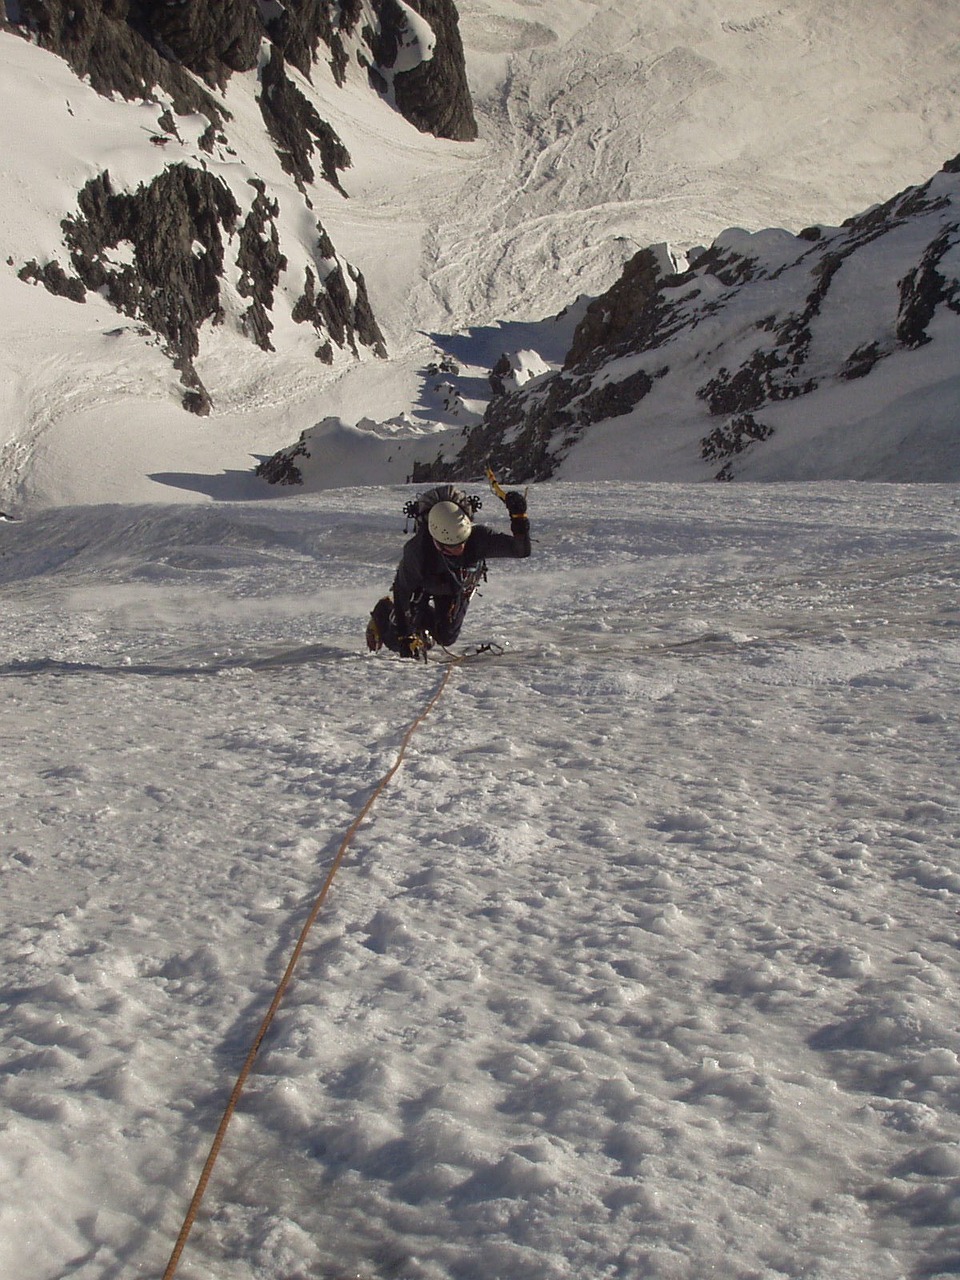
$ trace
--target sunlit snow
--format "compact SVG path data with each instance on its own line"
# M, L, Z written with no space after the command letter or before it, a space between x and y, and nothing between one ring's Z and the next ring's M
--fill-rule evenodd
M952 485L633 483L635 459L605 449L602 427L570 479L531 488L532 559L494 565L468 616L462 643L498 642L505 654L458 666L341 867L229 1131L178 1271L187 1280L936 1280L960 1266L959 490ZM162 1274L230 1091L337 848L446 671L364 651L367 612L392 581L411 488L393 482L412 435L454 427L421 372L444 355L460 361L465 409L504 350L560 362L583 297L608 286L640 243L702 244L721 231L837 221L931 174L955 151L957 10L952 1L854 6L701 1L675 6L460 0L462 26L482 131L478 145L439 143L403 124L355 78L335 93L318 72L316 91L351 152L350 199L318 191L316 208L340 253L363 270L392 358L318 368L279 325L276 356L254 350L226 325L203 336L202 376L217 388L215 414L201 423L181 410L168 360L98 297L79 307L0 272L0 698L3 708L0 972L0 1278L102 1280ZM4 34L0 95L10 134L2 259L56 251L62 199L106 160L130 183L162 162L148 135L159 109L100 101L51 57ZM339 453L321 492L266 494L253 464L313 428ZM893 397L888 421L819 440L809 479L831 449L868 479L897 423ZM249 163L276 164L251 130L232 179L242 191ZM236 119L256 115L240 77L226 91ZM487 489L479 518L505 528L504 508ZM661 441L656 465L684 474Z
M756 488L553 484L530 491L535 557L493 567L462 639L505 643L506 655L459 668L342 867L227 1140L183 1262L183 1275L372 1277L813 1276L893 1280L954 1265L960 1167L956 998L960 936L958 500L955 486L779 486ZM5 896L0 1273L22 1280L160 1273L234 1079L335 850L444 670L360 652L364 613L388 583L401 542L404 490L364 488L270 504L61 510L0 527L6 789L1 813ZM480 515L503 521L491 495Z

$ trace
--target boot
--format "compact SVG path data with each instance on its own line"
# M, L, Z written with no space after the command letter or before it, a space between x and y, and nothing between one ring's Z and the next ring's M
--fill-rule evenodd
M388 595L379 600L371 613L366 629L365 637L368 650L375 652L380 650L384 642L384 634L389 626L393 603L392 598Z

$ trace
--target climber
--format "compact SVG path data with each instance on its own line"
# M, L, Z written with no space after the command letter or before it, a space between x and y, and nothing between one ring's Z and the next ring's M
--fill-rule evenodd
M404 657L425 659L433 643L448 647L457 640L472 596L479 583L486 579L487 559L529 557L531 546L526 496L515 489L505 493L496 486L510 516L510 535L473 521L480 500L469 498L451 485L441 485L407 506L416 523L416 531L405 545L390 595L383 597L373 609L366 631L367 647L374 652L384 646Z

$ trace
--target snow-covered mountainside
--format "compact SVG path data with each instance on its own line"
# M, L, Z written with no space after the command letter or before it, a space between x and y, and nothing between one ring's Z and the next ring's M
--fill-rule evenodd
M256 464L309 432L326 440L303 475L309 488L360 479L403 482L415 463L454 457L487 408L495 365L523 378L543 364L561 369L585 301L607 293L640 248L668 241L684 254L729 229L835 225L912 184L922 184L957 150L959 10L953 0L917 0L907 22L898 0L859 5L793 0L774 9L755 0L692 0L681 6L601 0L459 0L459 22L450 0L234 0L171 6L150 0L3 0L0 7L0 110L5 128L0 210L0 505L21 510L72 502L202 500L276 493L253 476ZM719 423L676 424L668 419L634 447L608 450L602 428L570 452L563 471L692 479L715 475L723 461L700 460L697 442ZM786 477L796 460L771 437L762 455Z
M80 7L62 0L20 0L7 8L6 34L28 43L19 49L5 39L2 50L28 81L11 85L8 124L31 112L49 128L59 116L64 145L93 161L97 115L124 137L125 156L83 166L84 182L74 192L59 191L62 241L38 246L26 262L8 257L19 278L79 304L95 293L136 324L139 337L155 336L182 378L184 408L207 415L213 403L196 367L202 325L232 323L263 351L274 351L272 335L277 324L306 326L320 360L331 365L337 352L364 347L384 358L386 353L362 274L340 256L314 210L312 191L321 180L346 199L341 177L353 158L334 127L320 115L310 81L315 72L343 90L362 67L372 89L424 131L458 139L477 136L452 0L371 0L340 5L283 5L272 0L200 0L186 8L153 0L132 7L94 0ZM78 79L64 101L32 91L50 69L41 49L61 57ZM138 111L103 111L103 102L140 103ZM130 173L131 151L141 172Z
M957 0L459 0L469 104L446 0L0 0L0 777L0 1280L108 1280L162 1274L245 1054L259 1050L176 1274L186 1280L947 1280L960 1258L960 789L960 509L957 484L641 482L830 475L927 480L938 440L943 480L955 476L956 226L958 137ZM554 473L528 492L534 555L493 564L467 615L461 643L495 642L500 652L445 667L366 652L364 626L395 573L414 468L466 449L512 475ZM255 1037L346 832L354 839L267 1034ZM527 410L553 397L564 430L538 455ZM286 445L304 485L271 485L255 471ZM483 490L482 521L505 528L500 500Z
M480 473L488 463L504 476L519 481L557 475L608 476L657 436L679 454L687 451L720 479L745 478L958 480L960 470L960 156L928 182L845 222L841 228L813 226L798 233L727 231L707 250L695 252L691 267L662 251L642 250L628 263L618 283L588 306L561 370L495 398L454 459L414 468L416 480L464 478Z

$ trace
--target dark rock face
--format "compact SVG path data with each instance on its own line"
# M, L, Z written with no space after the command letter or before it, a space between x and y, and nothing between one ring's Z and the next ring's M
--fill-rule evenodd
M481 424L469 431L465 447L453 463L435 462L415 465L411 478L414 483L471 478L491 467L505 483L547 479L588 427L598 422L630 412L652 390L654 379L642 370L620 380L595 386L590 378L563 374L546 380L533 392L518 391L492 400Z
M748 413L767 403L794 398L814 390L817 384L812 378L805 381L797 379L798 363L791 362L789 353L776 347L768 350L757 351L734 372L722 366L716 376L698 390L698 396L707 402L713 415L722 415L738 412Z
M287 260L281 251L275 220L279 212L278 201L267 198L265 184L261 181L255 181L257 196L240 231L240 241L237 264L242 270L237 289L241 296L250 298L251 302L243 320L245 330L262 350L274 350L269 336L273 328L269 313L272 309L274 292L279 282L281 272L286 269Z
M728 423L717 427L701 441L701 457L709 461L727 459L740 453L752 442L765 440L773 434L773 428L758 421L749 413L734 416Z
M897 339L907 347L916 348L930 341L927 330L939 306L944 303L953 311L960 312L960 287L955 280L950 283L937 269L940 262L960 239L960 222L954 222L945 227L927 248L919 265L900 281L900 307L896 329Z
M357 341L370 348L377 356L386 357L386 350L382 334L373 315L362 274L348 267L353 290L348 285L339 262L332 269L324 264L335 258L333 246L322 227L317 225L318 237L314 267L306 267L304 288L292 312L294 322L312 324L320 341L315 355L326 363L332 363L334 346L341 348L348 344L357 355Z
M222 89L231 73L255 68L265 30L256 5L246 0L89 0L84 4L60 0L24 0L21 27L32 32L41 44L62 56L80 76L89 76L95 90L135 100L148 97L158 88L170 93L177 113L200 112L216 127L224 126L225 111L185 72L189 71ZM352 163L344 144L286 74L283 48L276 46L262 72L261 111L284 166L303 190L315 177L311 159L318 152L322 176L345 195L337 174ZM313 52L322 34L330 37L343 53L342 42L330 23L326 8L315 3L303 20L313 19L313 39L308 38L309 27L292 15L282 24L287 43L301 59L300 69L309 74Z
M185 69L199 70L198 66L178 60L172 50L160 45L155 20L162 28L166 5L154 0L88 0L84 3L72 3L68 0L20 0L18 26L32 34L39 44L62 57L80 77L88 77L94 90L105 95L116 93L130 101L146 98L158 87L168 92L178 113L199 112L218 124L224 115L215 100L198 85ZM218 59L208 43L193 61L207 68L209 84L219 83L228 70L226 62ZM214 23L216 5L209 1L203 6ZM235 33L227 55L236 59L238 52ZM239 9L238 0L225 7ZM235 30L228 25L220 25L225 32Z
M661 289L665 282L654 252L647 248L639 251L625 266L621 277L606 294L591 303L575 334L564 364L565 369L576 367L598 349L618 344L631 337L643 341L655 332L664 319Z
M246 0L173 0L140 0L130 5L133 22L147 33L152 45L212 85L223 87L232 72L251 70L256 65L263 29L256 8ZM121 0L110 0L115 5Z
M289 449L279 451L271 457L261 462L255 469L255 475L265 480L270 484L284 486L298 486L303 484L303 475L297 463L298 458L310 458L310 454L302 437L300 441Z
M469 432L464 448L454 462L415 464L413 482L459 480L481 474L488 465L510 482L549 478L590 425L629 413L647 396L664 370L636 370L620 375L606 368L620 355L656 346L660 337L672 331L672 307L666 303L662 290L682 278L663 275L654 249L643 249L632 258L611 290L588 307L560 373L543 379L531 390L506 391L502 377L511 370L507 356L490 373L494 395L480 424Z
M494 364L489 375L489 381L494 398L508 393L505 381L514 371L508 354L504 353Z
M421 131L452 140L469 141L476 139L478 131L466 78L463 49L459 29L459 16L453 0L410 0L410 6L425 19L433 30L436 41L432 57L411 70L398 72L393 80L395 100L399 111ZM406 18L396 0L376 0L382 29L376 41L375 53L380 67L394 68L400 45L400 36L406 25Z
M645 248L625 266L623 275L609 292L593 302L577 329L561 373L540 380L534 389L496 394L498 384L503 389L502 374L509 371L509 360L493 369L490 380L495 393L480 424L469 432L465 446L454 462L416 463L411 479L416 483L470 478L490 466L509 483L549 478L590 425L631 412L647 396L665 369L638 370L622 375L596 376L616 357L634 350L634 345L654 346L661 327L669 332L671 309L665 302L661 289L680 278L661 275L655 251Z
M292 176L303 193L316 176L311 161L315 152L319 152L323 177L342 194L347 195L339 181L338 172L351 166L349 153L331 126L321 119L316 110L286 74L283 56L275 47L262 71L260 104L264 122L274 142L284 170Z
M168 167L149 185L132 194L114 192L108 172L90 181L79 195L79 214L63 222L65 237L77 279L86 291L102 291L115 308L124 314L141 320L160 336L189 393L184 404L194 412L208 412L211 404L192 364L199 350L199 327L206 321L221 322L220 285L224 264L224 230L229 236L236 228L240 210L226 185L219 179L185 164ZM110 256L122 243L131 247L133 262L116 263Z
M271 39L281 63L286 59L308 78L324 45L336 81L342 84L350 57L344 40L354 35L362 13L361 0L345 0L337 6L326 0L289 0L284 4L253 0L19 0L15 25L64 59L99 92L139 100L158 87L171 95L176 113L202 112L214 123L222 122L222 109L186 72L192 72L212 87L223 88L232 73L254 69L263 37ZM450 139L473 140L478 134L466 76L458 13L453 0L411 0L411 6L428 22L435 35L433 58L412 69L392 76L396 107L420 130ZM372 0L379 27L363 29L363 38L373 61L360 54L382 91L396 60L407 18L397 0ZM288 103L276 105L281 117Z
M839 376L845 380L854 380L868 375L883 356L879 342L873 342L859 347L852 352L839 372Z
M337 84L343 84L349 57L343 39L354 31L362 12L362 0L343 0L338 10L326 0L300 0L297 5L286 4L282 7L278 4L265 13L264 20L270 39L288 61L306 76L310 76L322 42L330 51L329 64Z
M86 302L86 290L82 282L77 278L68 276L61 265L53 260L42 267L33 259L18 271L19 278L25 281L31 281L41 284L51 293L81 303Z

